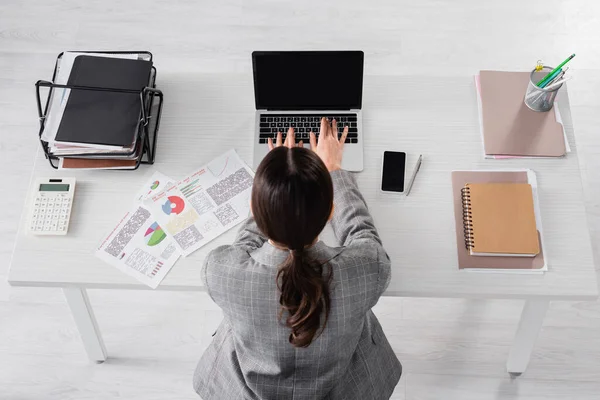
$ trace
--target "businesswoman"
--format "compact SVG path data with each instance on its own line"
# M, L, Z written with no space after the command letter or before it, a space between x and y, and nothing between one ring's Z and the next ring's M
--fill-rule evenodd
M211 297L223 311L224 319L215 333L212 343L204 353L195 371L194 388L204 400L217 399L388 399L401 376L401 366L371 310L390 282L390 263L363 198L351 174L340 169L347 127L338 141L336 123L322 119L319 138L310 133L311 150L295 146L294 133L290 130L283 146L280 133L276 143L269 142L270 151L257 169L251 196L252 217L245 222L233 244L219 247L210 253L203 268L204 282ZM329 247L317 239L329 219L341 247Z

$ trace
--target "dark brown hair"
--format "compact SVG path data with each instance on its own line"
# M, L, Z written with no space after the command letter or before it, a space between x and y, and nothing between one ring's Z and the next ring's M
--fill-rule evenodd
M277 282L280 293L280 319L285 315L285 323L291 330L289 342L296 347L307 347L320 332L322 313L324 313L323 329L326 324L330 308L329 284L332 274L330 268L324 275L322 265L313 260L308 260L305 255L305 248L313 243L325 226L332 211L333 203L333 187L331 177L325 165L315 152L302 148L278 147L267 154L256 171L251 197L253 214L259 229L271 240L289 249L290 253L287 259L279 268L277 275Z

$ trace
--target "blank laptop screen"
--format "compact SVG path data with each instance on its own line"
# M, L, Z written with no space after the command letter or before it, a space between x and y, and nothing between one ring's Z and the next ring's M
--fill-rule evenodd
M363 66L364 55L362 51L325 51L297 52L253 52L253 63L256 109L295 110L326 109L336 110L353 109L360 109L362 104Z

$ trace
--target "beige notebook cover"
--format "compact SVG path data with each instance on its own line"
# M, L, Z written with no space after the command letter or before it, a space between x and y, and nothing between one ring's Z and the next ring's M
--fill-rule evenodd
M487 255L496 256L500 255L509 256L534 256L539 253L539 243L536 225L532 190L531 185L524 183L467 183L463 190L463 212L466 216L464 220L465 227L469 237L471 249L471 255L482 256Z
M545 262L544 249L540 239L540 252L534 257L482 257L472 256L466 246L465 241L462 210L463 210L461 191L467 183L528 183L527 171L452 171L452 187L455 222L455 234L457 246L458 265L460 269L464 269L507 270L518 270L534 272L545 270Z
M555 114L552 110L548 112L534 112L523 103L529 80L529 72L480 71L480 82L484 146L485 154L490 155L556 157L563 156L566 152L562 125L556 121Z

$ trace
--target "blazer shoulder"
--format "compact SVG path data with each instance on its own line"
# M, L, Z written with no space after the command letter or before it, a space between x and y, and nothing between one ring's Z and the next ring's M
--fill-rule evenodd
M354 270L354 274L376 274L382 282L387 282L391 273L391 262L387 253L381 244L368 238L364 238L353 241L350 245L346 246L337 258L336 262L338 268L349 270Z
M213 283L229 276L236 275L243 271L244 267L248 262L250 258L249 253L244 249L238 246L228 245L223 245L216 248L209 253L204 260L201 272L202 279L212 297L211 290Z
M383 247L380 243L369 238L360 238L355 240L348 245L344 247L341 254L343 257L347 257L355 259L360 259L364 261L369 261L375 263L383 261L387 261L387 255Z
M208 265L216 264L219 265L229 265L233 266L238 265L242 263L250 258L249 252L245 249L239 246L229 245L223 245L216 248L209 253L206 259L205 263Z

